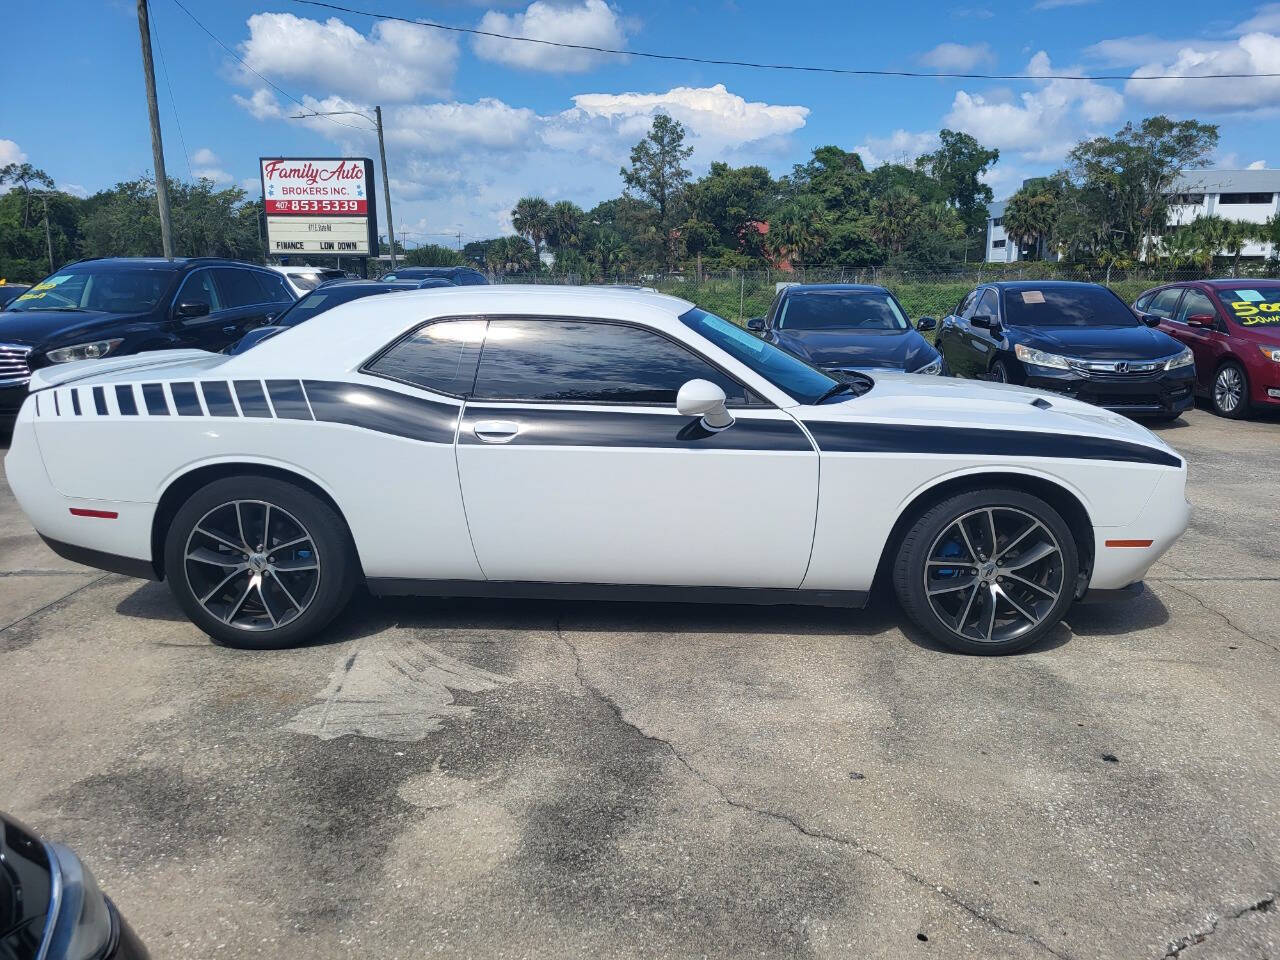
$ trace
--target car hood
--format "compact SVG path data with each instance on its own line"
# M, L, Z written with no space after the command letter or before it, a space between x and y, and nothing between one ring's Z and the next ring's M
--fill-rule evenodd
M1244 333L1244 338L1257 343L1270 346L1280 346L1280 325L1266 325L1258 324L1251 326L1238 325L1237 329L1242 329ZM1236 335L1236 330L1231 332Z
M869 368L885 368L903 370L914 370L931 362L937 357L937 352L916 330L894 331L874 331L850 328L829 330L776 330L779 345L816 366L829 369Z
M145 352L138 354L77 361L40 368L32 373L30 389L34 391L52 386L74 383L97 383L130 382L143 375L149 378L175 379L194 378L201 376L231 359L225 355L192 349L178 349Z
M1179 343L1161 331L1143 325L1135 327L1054 327L1044 326L1012 328L1011 335L1016 342L1052 353L1089 359L1115 359L1148 360L1171 356L1183 349Z
M938 378L883 371L871 371L875 386L866 395L841 402L801 408L795 411L805 422L874 420L945 427L1028 430L1071 434L1135 443L1168 452L1176 452L1147 428L1121 415L1053 393L1018 386L944 377ZM1041 399L1049 406L1045 407L1032 403Z
M0 342L15 343L34 346L55 339L62 342L74 341L80 333L92 336L94 332L104 325L116 326L137 318L137 316L102 312L51 311L0 311Z

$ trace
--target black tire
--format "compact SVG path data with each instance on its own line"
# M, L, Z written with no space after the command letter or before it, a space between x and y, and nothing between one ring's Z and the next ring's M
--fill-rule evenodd
M348 603L359 576L355 549L344 521L329 504L297 485L273 478L247 475L224 478L198 490L179 508L165 536L165 574L172 592L191 620L219 644L246 649L276 649L302 643L326 627ZM188 559L188 544L192 553L208 559ZM245 537L264 542L245 545ZM272 552L273 544L284 551L278 556ZM241 605L233 608L237 596Z
M1249 383L1247 374L1242 366L1234 361L1227 361L1221 365L1215 373L1209 394L1210 402L1215 413L1222 417L1232 419L1244 419L1250 414ZM1235 406L1230 405L1233 394L1231 378L1234 378L1234 385L1237 391Z
M899 546L893 570L894 587L904 612L919 627L951 649L968 654L995 655L1015 653L1034 645L1062 619L1074 598L1079 566L1077 546L1068 526L1057 511L1042 499L1015 489L997 488L956 494L924 510L908 531ZM1041 567L1019 568L1057 593L1051 602L1052 590L1035 591L1014 581L1009 572L993 563L972 563L972 559L957 559L947 567L938 566L938 556L955 556L944 552L931 556L941 542L944 550L952 545L942 539L959 521L969 526L960 534L984 562L999 558L1001 550L1017 551L1006 554L1012 566L1025 557L1019 543L1026 543L1029 557L1045 543L1057 548L1057 554L1048 554ZM929 569L941 576L957 576L956 583L969 580L964 586L935 591L939 595L958 595L956 607L973 592L970 604L947 621L934 606L949 601L932 601L925 585ZM984 523L986 510L993 509L997 525L1024 518L1031 540L1018 541L1016 525L1002 538L998 530L996 555L986 556L983 545L990 535L973 526L975 511ZM967 628L966 614L980 615L993 609L991 640L966 635L955 627ZM1019 632L1019 619L1008 598L1015 596L1035 618L1021 616L1031 626ZM1010 623L999 628L1009 636L997 637L996 628L1002 603ZM1038 531L1025 518L1036 520L1042 527ZM989 596L993 607L984 607Z
M992 382L1001 383L1014 383L1010 370L1003 360L997 359L991 365L988 375L988 380Z

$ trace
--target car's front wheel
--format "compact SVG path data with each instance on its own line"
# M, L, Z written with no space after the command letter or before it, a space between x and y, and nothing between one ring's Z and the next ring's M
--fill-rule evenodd
M948 498L925 511L910 528L899 547L894 568L895 590L906 613L919 626L951 649L973 654L1008 654L1035 644L1060 621L1073 600L1078 571L1078 551L1069 527L1054 508L1039 498L1013 488L965 492Z
M1211 396L1211 400L1215 413L1226 418L1239 419L1246 417L1249 412L1249 390L1247 376L1243 368L1235 362L1227 362L1220 367L1215 376Z
M260 649L285 647L304 641L326 626L348 602L357 578L357 564L346 524L325 501L299 486L278 479L256 476L237 476L218 480L200 489L177 511L166 536L165 573L173 594L193 622L218 642L237 647Z

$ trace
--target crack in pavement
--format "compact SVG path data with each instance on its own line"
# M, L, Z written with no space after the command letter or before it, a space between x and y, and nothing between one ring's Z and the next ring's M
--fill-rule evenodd
M13 628L63 603L79 593L105 581L116 575L110 573L106 573L72 590L60 597L23 616L1 626L0 627L0 635Z
M1168 580L1158 581L1166 583L1177 592L1195 601L1204 609L1220 618L1231 628L1242 636L1280 654L1280 648L1259 637L1255 636L1232 621L1230 617L1194 594L1178 586L1173 582Z
M1176 957L1187 947L1198 945L1204 942L1217 931L1222 922L1237 920L1252 912L1269 912L1275 908L1276 894L1268 894L1267 896L1225 917L1211 915L1208 929L1195 931L1171 942L1162 960Z
M728 795L723 788L693 766L672 742L648 732L625 717L622 708L584 676L582 659L577 648L562 631L561 618L557 615L555 626L557 638L568 648L574 659L574 675L580 686L610 710L620 723L634 730L645 740L666 748L677 762L692 776L712 791L721 802L735 809L785 825L806 837L848 848L879 861L901 876L920 886L928 889L980 922L999 932L1025 940L1059 960L1070 960L1069 955L1059 952L1030 932L1013 928L971 905L944 885L932 882L898 863L888 855L851 838L833 835L805 825L786 813L752 805Z
M0 578L17 577L83 576L90 574L92 570L64 570L41 568L27 568L23 569L0 571Z

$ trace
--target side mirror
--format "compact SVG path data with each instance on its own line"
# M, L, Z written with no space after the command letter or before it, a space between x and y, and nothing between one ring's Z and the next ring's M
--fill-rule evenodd
M681 415L692 417L700 417L704 426L709 430L716 431L726 429L736 421L726 408L726 396L722 388L712 382L701 379L694 379L685 383L677 393L676 408Z
M180 320L194 318L210 314L210 304L203 302L196 302L188 301L179 303L175 311L175 317Z
M1138 313L1138 317L1141 321L1141 322L1150 327L1158 327L1161 318L1150 314Z
M978 314L973 317L971 321L972 326L996 332L1000 329L999 322L994 316L986 314Z
M922 317L917 320L915 327L919 331L930 331L936 329L937 325L937 320L932 317Z
M765 323L764 318L758 317L756 318L752 318L747 321L747 328L752 331L761 332L765 330Z
M1186 322L1189 327L1201 329L1212 329L1216 327L1216 319L1213 315L1200 314L1188 316Z

